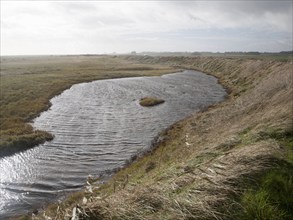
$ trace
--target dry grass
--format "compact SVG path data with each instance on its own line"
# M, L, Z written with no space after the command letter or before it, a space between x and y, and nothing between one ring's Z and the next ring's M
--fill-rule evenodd
M264 61L244 59L206 58L179 58L126 57L127 60L134 60L150 64L165 64L187 68L197 69L217 76L226 87L231 89L231 93L226 101L205 110L175 124L162 133L160 144L155 147L153 151L135 160L132 164L116 173L106 184L96 184L92 187L99 187L92 192L88 192L83 198L70 205L62 207L62 211L68 214L60 216L53 212L47 214L56 219L71 219L73 207L80 210L80 217L91 219L235 219L234 209L239 208L239 199L244 193L245 189L258 184L258 176L268 170L277 166L286 159L285 155L286 147L276 139L277 134L292 133L292 99L293 95L292 74L292 66L291 62Z
M145 107L149 107L161 104L165 102L163 99L159 99L154 97L145 97L141 99L140 99L139 103L140 105Z

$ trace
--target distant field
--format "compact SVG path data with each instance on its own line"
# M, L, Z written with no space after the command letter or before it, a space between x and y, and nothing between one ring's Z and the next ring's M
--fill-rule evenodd
M137 55L161 56L159 57L212 57L233 58L246 59L263 60L278 61L283 62L292 61L293 55L292 57L293 53L289 51L288 52L280 53L269 53L249 52L246 53L242 52L230 52L222 53L202 52L193 52L195 53L189 52L161 52L155 53L157 52L150 52L140 53Z
M133 61L127 61L115 56L14 56L1 57L1 65L0 86L1 90L0 111L0 157L11 154L20 150L26 149L43 142L52 139L51 135L43 131L34 131L29 122L41 112L49 108L50 105L49 100L74 84L82 82L87 82L95 80L104 79L148 75L146 76L158 75L174 71L174 69L159 65L139 64Z

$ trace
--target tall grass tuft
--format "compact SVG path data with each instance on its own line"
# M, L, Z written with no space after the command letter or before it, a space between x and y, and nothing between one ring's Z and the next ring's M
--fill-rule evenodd
M269 191L269 198L272 203L277 205L288 213L291 213L292 219L293 217L293 179L292 168L291 170L287 169L283 170L279 170L270 172L265 178L264 182L263 183L263 187L268 193Z
M260 220L267 220L271 219L278 220L282 220L286 217L286 213L285 211L280 209L277 205L271 203L269 198L270 198L269 194L265 189L264 191L263 189L256 192L251 190L247 191L244 195L242 200L243 208L243 215L238 217L244 220L253 220L251 219Z
M250 219L265 220L276 220L280 219L285 220L293 219L293 172L292 165L288 163L287 167L283 166L278 169L272 170L265 175L261 180L259 187L256 189L249 189L243 194L241 202L242 212L243 213L239 214L240 219L246 220Z

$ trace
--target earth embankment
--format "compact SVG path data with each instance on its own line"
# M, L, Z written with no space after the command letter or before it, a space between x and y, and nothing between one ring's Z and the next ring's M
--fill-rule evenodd
M73 210L80 210L79 216L89 216L93 218L108 219L236 219L290 219L292 215L292 209L288 208L292 202L288 196L292 189L290 182L292 178L292 99L293 95L292 74L292 62L284 62L235 58L231 59L223 58L198 57L194 58L182 57L163 57L131 56L123 58L128 60L150 64L159 64L198 70L211 74L219 78L220 82L230 90L229 98L225 101L207 109L173 125L166 131L161 134L161 141L153 151L143 157L136 160L126 168L121 170L109 181L105 184L95 183L96 190L79 194L79 198L69 199L60 206L51 206L46 213L50 216L62 219L67 213L70 217ZM276 186L284 197L274 195L274 189L269 185ZM270 184L263 183L263 180L270 180ZM277 179L281 179L282 184L278 184ZM262 216L258 218L260 212Z

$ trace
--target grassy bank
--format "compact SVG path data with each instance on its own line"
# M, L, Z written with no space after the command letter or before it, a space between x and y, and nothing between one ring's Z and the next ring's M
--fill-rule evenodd
M292 219L292 150L292 87L292 65L290 61L282 62L271 60L266 60L235 58L229 59L221 57L164 57L131 56L119 58L119 62L138 63L143 66L151 67L155 65L199 70L216 76L230 91L229 97L226 101L222 102L175 124L161 134L159 145L155 146L153 151L148 153L143 157L136 158L133 163L116 173L106 184L94 183L91 187L94 191L88 190L75 194L61 203L51 205L46 211L38 215L35 219L45 219L49 216L53 219L70 219L73 215L73 211L80 217L87 219L260 219Z
M105 184L96 183L92 185L93 192L87 190L74 195L64 202L51 206L37 218L42 219L48 216L57 219L69 219L73 214L73 210L78 215L87 219L260 219L292 219L292 116L292 99L293 95L292 74L292 63L269 60L246 59L240 58L227 59L220 57L163 57L134 56L123 58L128 61L151 65L166 65L178 68L196 69L216 76L231 91L228 99L220 103L175 124L161 134L160 142L154 149L143 157L136 158L133 163L118 172Z
M149 76L162 74L174 71L174 68L168 68L157 65L140 64L117 57L105 56L19 56L17 57L1 57L1 65L0 86L1 90L0 111L0 157L13 154L14 153L32 147L45 141L53 138L52 135L44 131L36 131L28 123L41 112L49 108L50 105L49 100L74 84L82 82L87 82L100 79L118 78L147 75Z

